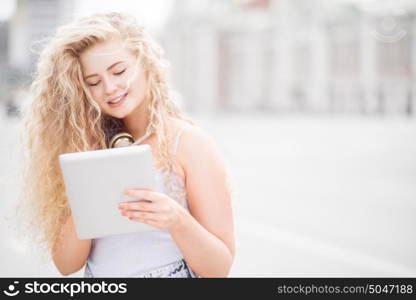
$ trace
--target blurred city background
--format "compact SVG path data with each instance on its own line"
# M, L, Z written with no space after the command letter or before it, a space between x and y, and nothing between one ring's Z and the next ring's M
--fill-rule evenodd
M0 233L0 276L22 276L39 277L60 276L51 261L43 261L33 248L19 239L14 229L13 213L19 190L18 155L18 137L20 126L20 108L30 97L29 88L38 52L36 41L52 34L57 26L78 17L98 12L113 10L133 13L162 46L171 65L169 76L173 88L180 94L179 102L190 116L216 139L228 162L233 179L233 195L236 230L237 254L231 275L235 277L369 276L416 277L415 237L416 219L416 2L412 0L171 0L136 1L4 0L0 12ZM71 276L83 276L81 271Z

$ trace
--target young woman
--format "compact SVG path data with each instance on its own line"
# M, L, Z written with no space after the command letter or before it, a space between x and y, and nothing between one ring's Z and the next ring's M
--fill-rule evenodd
M225 164L213 140L186 118L173 101L165 76L165 62L161 54L161 50L144 30L131 16L114 13L91 16L61 27L42 52L38 63L36 76L32 86L34 99L25 115L26 149L25 198L32 214L31 220L39 238L50 252L57 269L64 275L72 274L85 266L85 277L227 277L233 261L235 248L231 199L227 181ZM119 204L119 213L133 222L143 222L160 230L149 232L117 235L90 240L81 240L77 237L58 162L58 154L107 148L111 137L119 131L128 131L135 140L141 139L152 148L159 187L155 192L137 189L124 191L131 198L150 200L146 203L137 201Z

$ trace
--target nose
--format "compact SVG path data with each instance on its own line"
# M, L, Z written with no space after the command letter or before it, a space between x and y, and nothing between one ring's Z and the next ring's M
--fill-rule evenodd
M107 78L103 78L103 82L105 87L105 93L108 95L112 95L117 89L116 83L111 80Z

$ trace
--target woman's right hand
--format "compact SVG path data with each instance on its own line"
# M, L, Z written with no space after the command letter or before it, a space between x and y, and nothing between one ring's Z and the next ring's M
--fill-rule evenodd
M55 265L60 273L65 276L69 275L80 270L85 264L90 252L91 246L91 239L83 240L79 239L76 233L74 221L72 215L68 219L63 228L61 236L53 247L52 256Z

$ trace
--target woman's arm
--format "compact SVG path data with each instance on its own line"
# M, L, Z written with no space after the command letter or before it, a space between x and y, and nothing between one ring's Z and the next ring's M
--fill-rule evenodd
M180 146L178 150L178 158L185 171L186 187L190 214L183 214L180 223L171 230L171 234L192 270L202 277L224 277L228 276L235 254L234 230L231 198L227 178L225 164L213 140L198 129L192 127L185 130L182 136Z
M169 230L173 238L193 271L202 277L224 277L228 276L234 257L235 248L232 209L230 193L227 181L225 164L214 142L197 128L189 127L184 131L177 154L177 158L185 173L185 177L187 196L190 213L177 202L165 194L143 189L128 189L124 192L126 196L137 199L148 200L147 202L139 201L130 201L119 204L120 213L131 220L145 223L156 228Z
M91 244L91 240L81 240L77 237L73 220L71 215L68 220L64 226L61 238L58 241L53 247L52 256L55 265L61 274L65 276L69 275L81 269L85 264L90 252Z

